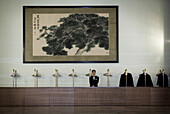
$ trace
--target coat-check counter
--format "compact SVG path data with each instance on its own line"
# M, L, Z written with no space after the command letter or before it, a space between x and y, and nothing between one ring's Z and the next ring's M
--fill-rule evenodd
M0 106L40 106L71 105L98 105L102 106L107 105L127 105L125 106L134 105L165 105L170 105L170 88L166 87L1 87L0 90Z

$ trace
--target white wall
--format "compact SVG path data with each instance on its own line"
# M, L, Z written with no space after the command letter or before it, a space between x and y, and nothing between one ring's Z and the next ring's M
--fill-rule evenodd
M10 76L12 73L12 69L16 69L21 76L18 80L18 86L30 87L34 86L33 77L31 76L34 68L38 69L42 76L39 80L39 85L42 87L51 87L55 86L55 81L52 75L54 73L54 69L58 69L63 76L59 80L59 86L72 86L72 78L67 76L72 72L72 68L74 68L76 73L80 76L75 81L75 86L88 87L88 77L84 76L88 72L90 68L93 69L93 68L97 70L97 75L100 76L100 82L99 86L106 86L106 77L101 76L109 67L110 73L114 76L110 79L112 88L118 86L120 76L126 67L130 73L131 72L134 78L135 85L139 75L145 67L148 73L152 76L152 79L155 85L157 79L155 75L161 69L165 67L166 74L170 74L170 52L168 51L170 48L170 24L169 20L170 20L168 4L169 4L168 0L0 0L0 86L12 86L12 79ZM23 12L22 6L26 6L29 5L39 5L37 6L46 5L44 6L51 5L53 6L66 5L119 5L119 63L106 63L100 64L96 63L84 64L80 63L80 64L74 63L76 64L23 64Z

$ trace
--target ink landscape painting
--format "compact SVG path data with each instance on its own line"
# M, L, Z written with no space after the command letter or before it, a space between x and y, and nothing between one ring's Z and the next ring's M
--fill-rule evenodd
M57 13L47 14L35 13L37 14L32 14L32 16L33 22L32 20L33 27L32 31L33 35L33 44L32 53L33 51L33 56L86 56L105 55L109 55L109 13L85 13L87 14L79 13Z

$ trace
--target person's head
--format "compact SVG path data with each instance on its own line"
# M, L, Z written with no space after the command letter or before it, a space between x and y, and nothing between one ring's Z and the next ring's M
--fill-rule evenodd
M95 76L96 72L96 70L92 70L92 75Z

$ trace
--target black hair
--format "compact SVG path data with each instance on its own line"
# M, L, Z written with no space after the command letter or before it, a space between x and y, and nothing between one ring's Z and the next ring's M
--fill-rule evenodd
M93 69L92 72L96 72L97 71Z

